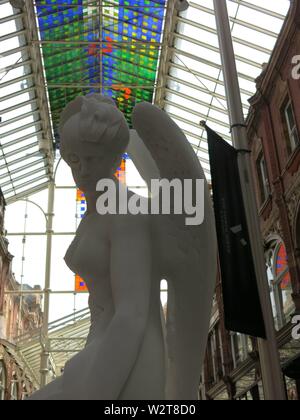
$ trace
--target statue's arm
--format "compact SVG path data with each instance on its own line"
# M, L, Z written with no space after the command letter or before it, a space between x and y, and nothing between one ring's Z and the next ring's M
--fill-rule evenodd
M130 374L139 353L148 319L151 273L151 252L149 228L146 219L138 216L118 216L111 229L110 245L111 249L111 261L110 265L111 277L111 285L115 309L115 314L108 328L101 346L97 370L101 379L100 384L101 389L97 390L102 399L112 400L118 398Z

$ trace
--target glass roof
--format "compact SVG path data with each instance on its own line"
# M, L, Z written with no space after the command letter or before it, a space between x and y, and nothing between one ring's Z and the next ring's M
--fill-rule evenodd
M19 197L47 186L50 171L49 162L44 148L42 151L40 142L48 138L48 143L51 144L51 135L47 126L50 122L42 105L41 96L37 93L36 79L33 68L33 56L30 52L27 33L25 26L24 14L19 10L13 8L9 3L1 1L0 6L0 114L1 118L0 129L0 184L5 197L8 202L13 198ZM42 117L43 113L47 117Z
M212 128L230 142L229 123L212 0L191 0L189 9L175 16L172 27L173 39L163 34L164 24L173 18L173 0L70 0L42 0L28 1L24 10L13 9L9 2L0 0L0 113L2 120L0 128L1 144L0 169L0 184L8 201L28 194L46 186L51 172L51 160L40 143L45 139L59 146L59 137L57 131L60 112L66 104L76 96L93 92L102 93L113 97L131 125L131 113L135 104L144 100L153 101L166 110L184 131L195 150L209 179L209 165L205 132L199 126L199 121L205 119ZM255 78L261 73L263 64L267 63L290 5L290 0L275 0L262 7L259 0L227 0L230 17L245 116L249 108L248 100L255 92ZM39 69L36 65L36 58L44 65ZM165 30L170 30L166 23Z
M193 0L188 10L174 17L170 0L58 0L28 0L25 11L13 9L7 0L0 0L0 132L0 185L8 202L23 197L46 187L52 170L51 160L40 144L41 140L47 140L59 146L57 127L61 109L74 97L91 92L100 92L114 98L130 124L133 105L143 100L153 101L168 112L184 131L195 150L209 179L209 167L206 137L198 122L203 119L226 139L230 141L228 116L212 0ZM228 4L245 116L249 108L248 100L255 92L255 78L262 72L262 65L268 61L290 5L290 0L273 0L264 4L259 0L227 0ZM65 361L82 347L89 328L89 312L84 310L50 324L51 358L53 367L63 367ZM17 348L33 371L37 383L39 379L40 359L40 331L35 331L28 337L19 337ZM66 219L73 223L66 209L59 211L57 221L66 229ZM67 194L65 190L56 193L56 202L65 206ZM62 235L53 238L55 252L61 247ZM58 276L52 268L54 287L65 275ZM74 211L72 206L74 191L70 191L70 204L68 211ZM167 31L172 28L171 38L163 29ZM34 260L32 266L38 267L38 263ZM36 66L39 60L44 67ZM28 239L28 244L38 244ZM129 184L138 185L131 179ZM56 266L58 258L53 258Z
M156 103L165 109L184 131L198 155L203 167L209 179L209 167L206 134L199 124L200 120L205 120L210 127L218 132L227 140L231 141L227 107L214 13L213 0L192 0L187 11L181 13L178 18L170 54L167 57L168 74L160 73L160 82L165 88L163 93L156 93ZM256 92L255 79L261 74L263 64L268 62L290 5L290 0L275 0L263 3L258 0L227 0L230 19L240 85L245 117L249 109L248 99ZM162 58L166 60L166 55L163 50Z
M152 101L155 84L165 9L165 0L114 0L110 1L66 0L62 3L50 0L36 0L36 9L40 32L40 43L42 47L46 73L46 81L49 94L55 138L59 143L57 131L60 113L66 104L76 96L96 92L112 97L131 123L131 113L135 104L141 101Z

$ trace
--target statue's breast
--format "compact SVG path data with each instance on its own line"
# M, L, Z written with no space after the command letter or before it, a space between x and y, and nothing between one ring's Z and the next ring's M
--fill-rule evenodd
M96 217L88 217L82 221L75 238L68 249L65 257L65 261L68 266L74 273L78 274L88 282L98 279L109 277L109 265L110 257L108 235L106 227L100 219L100 216L96 215Z

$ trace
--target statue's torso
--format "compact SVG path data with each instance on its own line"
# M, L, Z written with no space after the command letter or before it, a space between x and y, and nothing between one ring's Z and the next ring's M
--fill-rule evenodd
M103 332L113 315L113 305L109 274L109 265L110 257L108 231L108 217L95 214L91 214L83 219L77 231L75 239L71 244L65 256L65 262L72 271L82 277L86 283L90 294L89 299L89 305L91 312L91 318L92 324L89 339L96 327L98 332Z
M85 281L90 292L89 303L91 314L91 327L88 342L100 337L101 338L113 317L115 312L110 279L110 224L113 223L111 216L100 216L96 213L84 218L79 227L76 236L66 253L65 260L70 269L81 276ZM165 355L165 346L161 314L160 293L160 282L153 266L153 275L151 281L150 307L147 327L138 359L120 399L129 399L140 395L141 399L149 395L160 399L164 399ZM147 387L145 382L143 388L140 383L147 378ZM149 366L150 372L145 372L145 366ZM151 378L153 375L153 383Z

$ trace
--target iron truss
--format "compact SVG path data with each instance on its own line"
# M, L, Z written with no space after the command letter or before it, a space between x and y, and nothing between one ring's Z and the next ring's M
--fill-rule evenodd
M8 203L29 194L47 187L49 179L52 174L53 152L52 142L53 138L46 91L45 87L42 60L39 47L32 43L32 39L38 37L37 27L32 8L26 6L23 10L14 9L9 2L1 0L0 5L0 115L1 119L0 126L0 184L5 197Z
M39 387L40 381L41 353L46 345L50 353L48 371L49 371L48 378L54 378L61 375L65 365L68 360L77 353L84 348L87 338L90 326L90 314L88 309L85 309L55 321L49 324L49 331L47 337L43 336L43 329L39 328L16 338L15 343L15 350L22 361L22 365L27 367L28 372Z
M188 10L180 14L167 15L163 47L158 78L159 82L164 88L156 91L155 102L169 113L183 130L197 153L205 171L209 178L209 163L205 130L199 126L199 120L206 120L209 126L223 136L226 140L231 141L229 120L221 64L213 6L213 0L192 0ZM256 93L255 79L261 74L264 64L268 63L277 39L289 9L290 2L286 0L279 0L275 2L265 2L262 7L256 0L227 0L229 12L244 110L246 117L249 109L248 99Z
M8 203L46 187L52 174L53 151L52 144L59 140L57 134L57 124L60 112L67 102L77 95L97 91L110 95L117 100L130 123L131 110L135 103L141 100L150 100L155 91L155 103L166 110L183 129L200 159L209 178L209 164L205 134L198 121L203 120L230 142L229 123L214 16L212 0L197 0L190 2L189 10L179 13L174 10L174 1L150 1L144 5L131 6L121 1L95 1L87 0L59 2L26 0L22 11L11 7L8 1L0 0L0 55L2 66L0 81L1 150L0 163L0 183ZM268 61L289 8L289 0L279 0L264 7L258 6L255 0L228 0L230 16L245 115L249 110L248 100L255 92L255 80L262 70L262 65ZM91 48L98 52L97 57L89 52ZM164 37L160 36L164 17ZM159 59L158 77L154 77ZM120 93L127 87L126 97Z
M212 0L193 0L188 10L179 14L174 9L174 0L148 0L150 8L138 1L134 7L120 0L63 0L55 3L48 0L26 0L23 10L13 9L7 0L0 0L0 136L0 184L8 203L27 196L48 186L52 176L54 152L53 144L58 141L57 132L58 117L65 104L77 95L95 91L109 94L116 100L129 121L132 107L141 100L153 101L168 112L184 131L197 154L209 179L209 166L206 137L198 122L203 119L227 140L231 140L227 107L214 16ZM248 100L255 92L255 80L262 71L262 65L268 62L290 5L289 0L277 0L262 7L257 0L228 0L241 91L245 115L249 108ZM17 338L17 350L39 384L41 350L50 349L49 369L57 376L68 359L83 348L90 326L89 314L86 310L67 317L49 325L49 336L43 336L42 329ZM132 11L132 22L126 21ZM98 31L105 26L106 31ZM88 33L90 27L92 35Z

